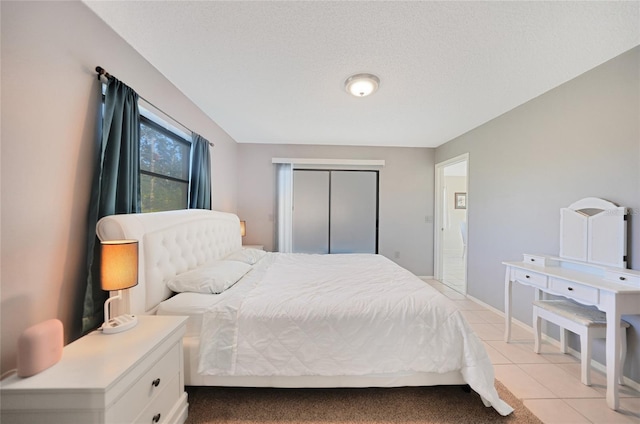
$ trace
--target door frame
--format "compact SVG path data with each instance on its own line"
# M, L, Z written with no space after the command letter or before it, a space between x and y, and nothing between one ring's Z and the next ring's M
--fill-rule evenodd
M460 155L438 163L435 166L435 195L434 234L434 278L441 282L443 275L443 233L444 229L443 224L443 207L446 201L443 199L444 187L444 169L448 166L466 161L467 195L466 202L467 224L468 226L469 200L469 153L465 153ZM467 288L467 273L465 270L465 285L464 293L466 296ZM464 258L466 271L468 262L468 250Z

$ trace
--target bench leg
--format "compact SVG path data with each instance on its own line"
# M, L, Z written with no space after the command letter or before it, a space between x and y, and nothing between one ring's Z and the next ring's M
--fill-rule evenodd
M624 385L623 378L624 365L625 363L627 350L626 331L626 327L621 327L620 348L620 361L619 370L618 381L620 385Z
M533 317L534 347L534 353L540 353L541 335L542 337L541 330L541 321L542 319L538 316L536 308L534 307Z
M586 333L580 335L581 351L581 380L583 384L589 386L591 385L590 376L591 351L592 345L592 338L590 333L588 329L587 329Z
M568 340L567 342L568 336L568 330L564 328L560 327L560 349L563 354L566 354L568 351Z

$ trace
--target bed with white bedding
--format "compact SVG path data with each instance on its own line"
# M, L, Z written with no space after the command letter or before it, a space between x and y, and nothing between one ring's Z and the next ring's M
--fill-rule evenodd
M189 316L185 345L185 384L190 385L273 387L389 387L448 384L468 384L501 414L508 415L513 409L500 399L494 387L494 371L483 345L448 299L406 270L380 255L314 255L267 253L242 250L238 218L232 214L199 210L177 211L104 217L97 226L100 240L138 239L140 249L139 284L128 292L119 308L123 311L140 314L168 314Z

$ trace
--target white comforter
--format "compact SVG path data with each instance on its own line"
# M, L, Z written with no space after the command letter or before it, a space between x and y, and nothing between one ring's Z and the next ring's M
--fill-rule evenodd
M199 373L213 375L258 376L289 376L310 375L325 376L379 374L405 372L445 372L459 370L467 383L501 414L509 414L513 409L500 399L494 387L494 371L483 345L448 299L409 272L380 255L327 255L269 254L244 279L238 293L206 312L203 318Z

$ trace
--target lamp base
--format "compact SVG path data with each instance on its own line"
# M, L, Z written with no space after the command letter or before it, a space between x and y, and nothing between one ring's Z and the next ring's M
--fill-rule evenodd
M126 314L113 318L109 319L103 323L102 328L103 333L108 334L119 333L130 329L136 326L138 322L137 316L133 315Z

